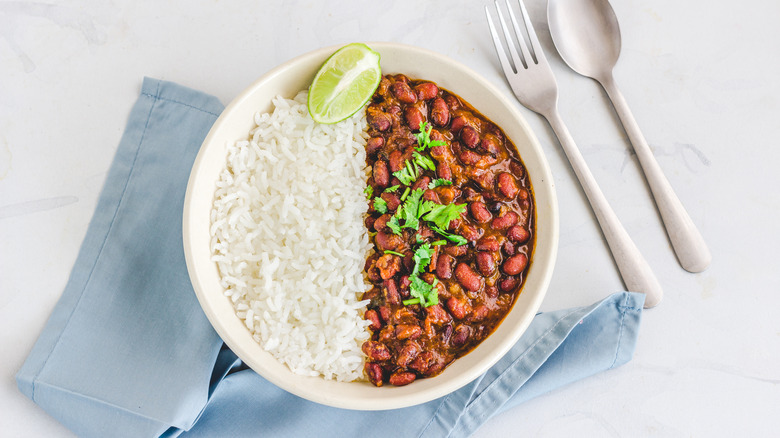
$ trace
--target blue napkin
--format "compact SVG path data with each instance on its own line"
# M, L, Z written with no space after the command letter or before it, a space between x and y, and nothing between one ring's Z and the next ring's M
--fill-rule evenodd
M133 109L66 288L30 354L17 376L18 389L79 436L87 437L226 436L450 436L468 436L493 415L567 383L625 363L633 356L645 295L626 292L614 294L590 306L539 314L513 349L484 375L457 391L426 404L400 410L367 412L337 409L310 402L280 390L249 369L223 344L201 311L189 281L182 248L181 215L188 175L201 142L224 107L216 98L173 83L145 78L140 96Z

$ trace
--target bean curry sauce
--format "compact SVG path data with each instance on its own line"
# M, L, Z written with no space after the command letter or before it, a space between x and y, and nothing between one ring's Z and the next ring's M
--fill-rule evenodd
M501 129L457 96L429 81L415 80L399 74L384 76L366 111L368 124L367 161L372 170L368 181L369 213L366 223L375 251L366 261L365 270L373 287L362 296L370 301L364 317L371 322L371 337L361 347L367 356L365 371L370 382L379 387L386 382L397 386L409 384L418 378L436 376L455 359L468 353L495 329L509 311L520 291L534 243L534 207L530 182L514 146Z

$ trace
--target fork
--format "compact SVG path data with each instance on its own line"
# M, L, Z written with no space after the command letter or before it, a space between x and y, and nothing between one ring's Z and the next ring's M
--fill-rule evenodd
M513 92L521 104L544 117L552 127L591 205L627 289L631 291L642 292L646 294L645 308L653 307L659 303L663 294L662 288L652 271L605 198L561 117L557 108L558 90L556 81L531 23L523 1L519 0L519 7L532 50L529 49L509 1L505 0L519 49L516 47L497 0L495 4L498 17L512 60L511 65L492 19L489 8L485 7L489 27L501 66Z

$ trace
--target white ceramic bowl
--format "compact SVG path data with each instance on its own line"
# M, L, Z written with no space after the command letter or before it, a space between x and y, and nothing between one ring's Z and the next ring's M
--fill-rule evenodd
M465 385L483 373L507 352L525 331L538 309L546 292L555 262L558 239L558 220L557 203L551 173L539 143L513 102L472 70L444 56L424 49L392 43L368 43L380 53L383 73L403 73L410 77L431 80L462 97L483 114L501 127L517 147L531 179L536 205L536 244L524 287L513 308L496 331L469 354L455 361L436 377L418 380L409 386L377 388L366 382L347 383L296 375L261 348L235 314L231 302L223 294L216 265L211 259L209 227L216 182L226 163L226 147L237 140L245 139L253 125L253 115L259 110L270 111L272 97L279 95L290 97L308 87L319 67L338 47L328 47L305 54L283 64L264 75L245 90L227 107L210 130L195 161L187 188L183 218L183 239L188 271L200 304L213 327L229 347L256 372L279 387L311 401L342 408L364 410L392 409L423 403L445 395Z

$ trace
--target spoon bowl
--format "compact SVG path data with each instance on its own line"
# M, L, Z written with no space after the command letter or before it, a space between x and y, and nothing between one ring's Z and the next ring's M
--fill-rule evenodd
M607 0L548 0L548 20L553 41L563 60L574 70L582 75L594 78L602 78L610 74L617 61L621 50L621 36L618 21L613 9Z

